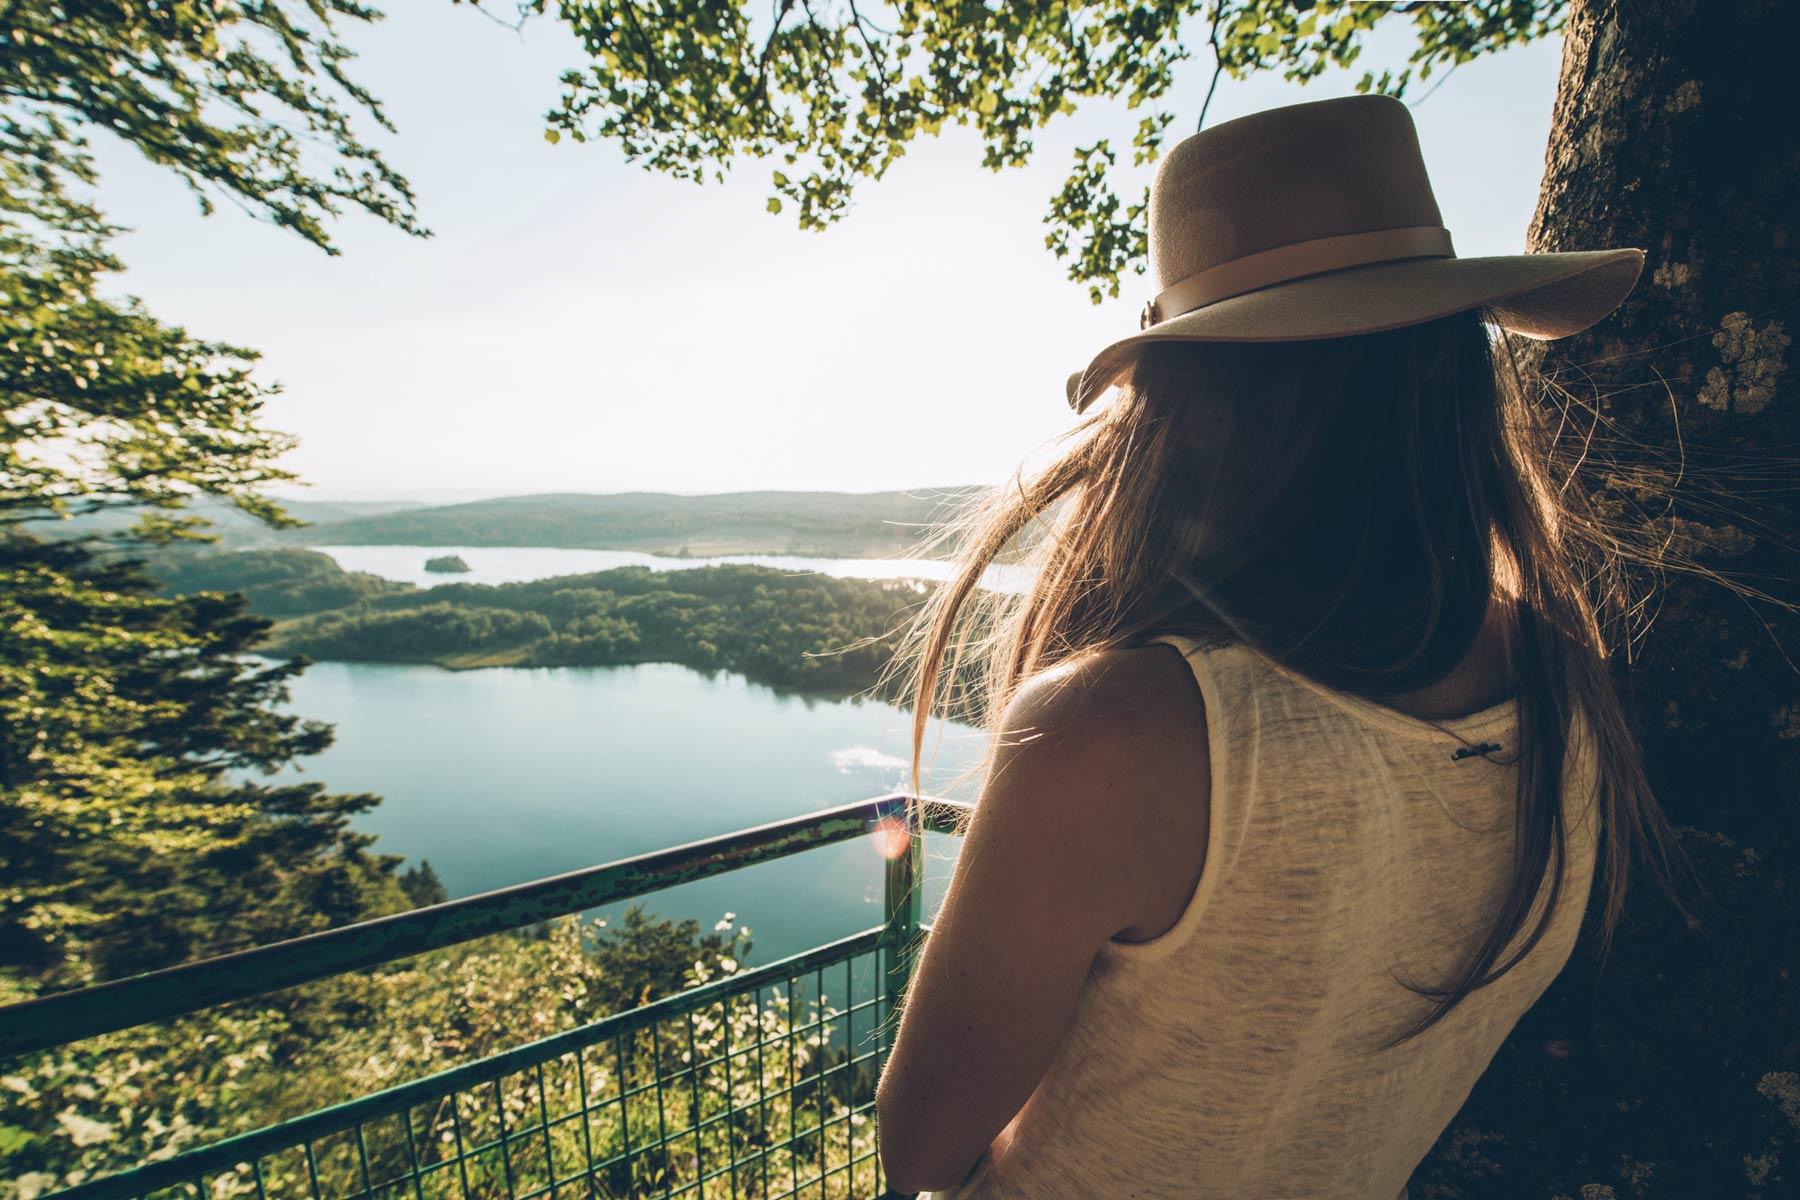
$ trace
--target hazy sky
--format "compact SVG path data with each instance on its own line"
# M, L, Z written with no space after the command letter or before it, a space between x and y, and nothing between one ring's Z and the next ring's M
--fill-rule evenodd
M1070 422L1062 381L1108 341L1135 331L1147 280L1130 275L1120 299L1095 307L1044 246L1043 211L1068 172L1074 146L1110 134L1126 160L1137 113L1096 105L1040 131L1031 165L998 173L981 168L978 138L963 126L917 142L881 182L864 184L848 217L822 234L765 212L768 163L746 162L722 184L677 181L628 163L613 143L546 143L541 118L578 51L557 23L541 19L516 34L449 0L391 0L388 20L349 39L362 56L355 75L386 102L400 134L381 142L417 191L432 240L415 240L359 215L338 224L338 259L225 205L204 219L181 183L123 151L103 147L103 201L114 219L134 229L118 245L131 269L114 283L194 334L261 348L263 376L286 389L268 405L268 423L303 439L288 463L310 482L309 498L402 497L445 499L537 491L875 489L998 480ZM1462 67L1413 109L1441 207L1462 257L1522 251L1542 169L1561 43L1543 42ZM1285 103L1351 93L1349 72L1297 87L1273 77L1222 83L1208 123ZM1211 70L1202 52L1178 86L1176 131L1190 132ZM1363 54L1377 67L1404 56L1391 36Z

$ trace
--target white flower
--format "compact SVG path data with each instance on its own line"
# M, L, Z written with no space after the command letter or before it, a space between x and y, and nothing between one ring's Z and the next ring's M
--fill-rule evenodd
M81 1115L71 1106L57 1115L57 1122L69 1135L74 1146L85 1147L109 1140L114 1134L114 1127Z
M19 1177L15 1184L19 1200L34 1200L54 1188L58 1181L57 1176L48 1172L29 1172Z

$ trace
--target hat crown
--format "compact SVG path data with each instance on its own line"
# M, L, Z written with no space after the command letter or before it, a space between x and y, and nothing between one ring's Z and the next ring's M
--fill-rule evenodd
M1391 96L1361 95L1280 107L1229 121L1185 138L1166 154L1154 174L1149 207L1149 268L1158 291L1224 263L1279 247L1321 238L1442 223L1409 110Z

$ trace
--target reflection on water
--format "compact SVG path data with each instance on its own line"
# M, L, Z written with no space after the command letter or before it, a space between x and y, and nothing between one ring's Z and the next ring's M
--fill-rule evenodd
M892 754L887 754L872 746L860 745L832 751L829 757L839 771L847 774L859 768L884 769L898 771L904 769L908 760Z

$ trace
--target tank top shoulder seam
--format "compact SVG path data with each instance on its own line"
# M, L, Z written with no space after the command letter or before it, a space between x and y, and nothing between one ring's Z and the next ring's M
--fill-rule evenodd
M1165 957L1186 941L1202 918L1229 864L1225 859L1227 843L1224 832L1231 792L1227 738L1228 713L1218 684L1206 660L1209 651L1221 647L1217 642L1202 642L1180 635L1157 635L1149 643L1171 645L1186 661L1200 690L1205 711L1210 776L1207 849L1197 884L1173 925L1154 938L1140 942L1106 941L1101 951L1123 961L1150 962Z

